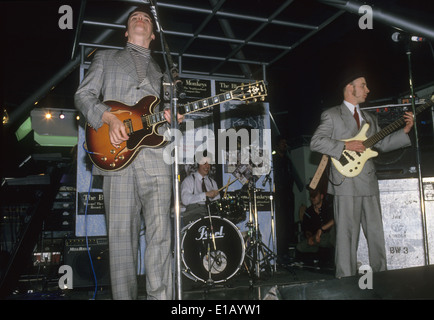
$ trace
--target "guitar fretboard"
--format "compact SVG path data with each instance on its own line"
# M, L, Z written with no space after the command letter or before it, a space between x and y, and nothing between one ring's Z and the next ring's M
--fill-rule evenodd
M178 112L181 114L187 114L192 113L209 108L216 105L226 101L232 100L232 92L227 92L215 96L200 100L189 103L183 105L178 108ZM162 111L157 113L145 116L145 120L148 125L155 125L166 121L164 115L164 111Z
M207 98L199 100L182 105L178 107L178 111L181 115L192 113L209 108L224 102L236 99L239 100L246 100L260 98L266 96L266 89L265 85L263 81L259 81L253 83L239 86L235 90L226 92ZM150 126L165 122L164 111L153 114L142 116L142 121Z
M387 136L403 126L405 122L404 118L401 118L388 125L380 131L364 141L363 144L366 148L370 148L373 146L378 142L383 139ZM418 107L415 111L415 116L417 115L426 109L432 106L433 106L433 101L429 99L427 103L423 105Z
M187 105L180 106L179 111L182 114L187 114L202 110L233 99L232 92L226 92L215 96L200 100L189 103L185 104Z

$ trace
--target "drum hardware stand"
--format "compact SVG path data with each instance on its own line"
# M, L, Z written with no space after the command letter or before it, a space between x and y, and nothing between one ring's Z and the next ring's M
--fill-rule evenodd
M208 231L208 242L207 246L208 266L208 279L206 282L207 286L210 287L214 286L214 281L212 278L212 269L214 261L212 263L211 258L211 253L214 252L216 253L215 256L217 259L217 250L215 242L215 236L212 221L211 214L209 206L209 201L207 201L207 208L210 225L210 227ZM211 238L212 240L212 246L214 250L211 250Z
M272 179L269 177L270 173L266 176L268 176L269 187L270 191L269 194L270 202L271 222L272 241L273 247L273 253L277 252L276 241L275 222L274 202L273 189ZM276 259L273 259L273 267L275 273L277 270L277 266Z
M217 249L215 239L215 234L213 226L212 219L211 211L209 205L211 204L207 200L207 208L210 225L208 229L207 251L208 263L208 278L206 281L206 286L205 290L207 293L210 288L215 287L215 282L212 278L212 269L215 264L219 266L222 263L220 254ZM213 255L214 252L214 257Z
M270 270L271 274L273 274L273 270L271 267L270 260L272 260L275 256L274 252L272 251L262 242L259 227L257 210L257 206L256 193L258 191L254 186L249 186L249 222L246 224L249 228L250 247L246 251L246 256L251 262L251 269L250 271L246 262L245 265L251 279L249 283L253 284L252 280L255 275L257 280L261 278L261 269L265 268ZM252 201L252 195L253 197L253 204Z

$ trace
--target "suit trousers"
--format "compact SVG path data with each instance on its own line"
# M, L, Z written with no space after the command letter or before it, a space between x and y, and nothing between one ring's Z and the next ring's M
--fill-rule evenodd
M168 300L172 299L173 290L172 277L171 226L170 214L171 180L170 176L162 175L150 175L143 170L135 170L133 174L114 176L105 176L103 186L106 211L106 218L109 242L111 283L113 299L120 300L137 299L138 249L141 220L143 216L146 229L145 234L146 247L145 252L146 292L148 299Z
M360 225L367 240L370 265L374 272L383 271L387 268L384 234L380 201L379 196L334 196L334 215L336 226L336 252L335 256L336 272L336 277L342 277L353 276L357 274L357 253L360 231Z

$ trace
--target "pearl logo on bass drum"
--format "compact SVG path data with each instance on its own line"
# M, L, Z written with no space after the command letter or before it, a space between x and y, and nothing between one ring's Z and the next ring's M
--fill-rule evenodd
M199 241L202 240L208 240L208 230L207 226L202 226L198 229L199 237L194 239L197 240ZM212 238L216 239L220 238L224 238L225 235L223 230L224 226L222 225L219 230L214 232L213 236L211 236L211 240Z

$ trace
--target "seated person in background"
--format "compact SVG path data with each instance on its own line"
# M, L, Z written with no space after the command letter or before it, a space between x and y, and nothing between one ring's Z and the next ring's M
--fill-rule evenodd
M330 251L326 249L321 252L321 248L325 248L334 249L335 243L335 232L333 214L333 204L327 200L325 195L318 189L313 190L309 188L309 191L311 206L304 211L301 225L303 233L304 239L298 243L296 248L298 252L305 253L323 253L325 254Z
M200 156L199 161L197 161L198 157L196 159L198 166L197 171L187 176L183 181L181 185L181 202L186 208L183 214L183 221L185 225L191 222L208 215L208 210L207 205L211 202L220 199L218 188L216 181L209 177L209 173L211 168L211 157L207 155L206 157Z

